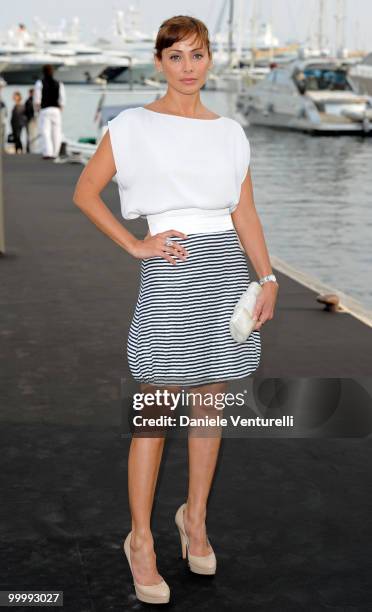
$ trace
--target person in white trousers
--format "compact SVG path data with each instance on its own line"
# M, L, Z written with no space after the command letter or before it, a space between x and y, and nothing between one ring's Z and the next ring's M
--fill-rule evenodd
M66 97L64 84L53 77L53 65L45 65L43 69L44 78L36 81L33 95L35 111L39 113L39 130L42 141L42 153L43 159L55 159L59 155L62 139L62 111L65 105Z

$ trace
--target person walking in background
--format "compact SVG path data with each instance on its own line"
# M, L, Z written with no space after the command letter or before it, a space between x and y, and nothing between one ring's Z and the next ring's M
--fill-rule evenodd
M29 96L26 101L25 104L26 128L27 132L27 143L26 147L27 153L32 153L36 152L35 147L35 143L37 139L38 135L37 122L35 114L34 103L33 96L34 90L32 87L29 91Z
M54 70L53 66L49 64L43 67L43 78L36 81L33 94L35 111L39 112L39 128L42 140L42 153L43 159L54 159L59 155L62 139L62 111L65 105L66 98L64 84L54 78L53 74Z
M21 139L21 134L22 130L26 125L25 107L22 101L22 97L19 91L15 91L12 97L15 103L13 109L12 108L11 121L10 119L11 124L13 139L15 147L15 154L23 153L23 147Z
M7 120L8 112L6 104L2 98L2 93L4 85L6 84L0 75L0 147L4 147Z

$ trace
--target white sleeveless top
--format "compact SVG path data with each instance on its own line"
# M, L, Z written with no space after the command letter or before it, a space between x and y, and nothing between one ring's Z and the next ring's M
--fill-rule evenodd
M195 119L157 112L140 106L123 110L113 119L108 122L111 145L116 168L121 210L124 219L146 218L152 235L171 228L187 233L194 231L215 231L234 227L230 216L239 203L242 182L246 176L250 162L250 145L244 130L238 121L224 116L214 119Z

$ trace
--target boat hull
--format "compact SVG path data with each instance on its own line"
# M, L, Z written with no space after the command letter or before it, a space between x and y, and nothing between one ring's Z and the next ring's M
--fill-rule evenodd
M320 135L353 135L357 134L364 135L372 135L372 122L369 127L365 127L360 123L334 123L322 122L315 124L310 121L302 119L300 120L284 114L276 113L274 116L268 117L256 112L252 111L245 115L250 125L262 126L284 130L302 132Z

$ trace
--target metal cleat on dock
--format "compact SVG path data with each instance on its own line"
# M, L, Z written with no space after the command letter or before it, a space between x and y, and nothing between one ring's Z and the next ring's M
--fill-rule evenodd
M340 297L336 294L320 294L316 296L316 300L320 303L323 303L325 306L324 310L335 312L345 312L345 310L340 304Z

